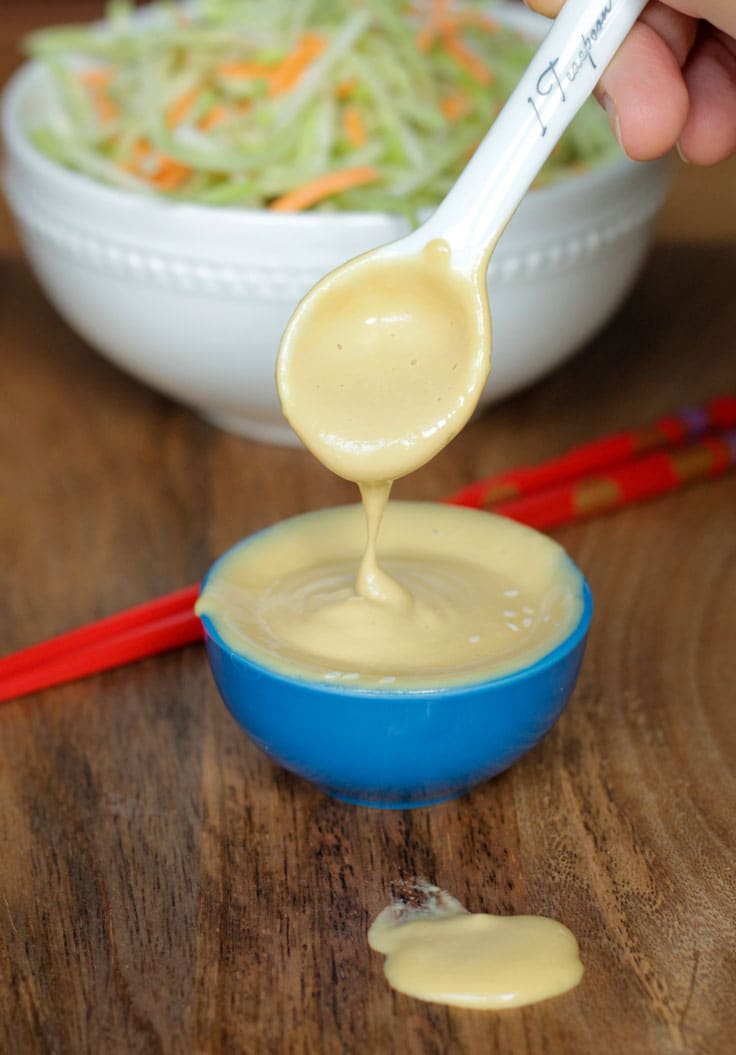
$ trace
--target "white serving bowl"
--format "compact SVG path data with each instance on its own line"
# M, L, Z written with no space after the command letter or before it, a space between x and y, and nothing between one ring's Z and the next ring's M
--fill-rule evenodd
M12 77L2 99L2 131L5 145L4 190L28 258L43 289L65 320L97 350L148 385L189 406L223 428L272 443L297 443L281 412L274 379L276 353L284 327L297 302L319 278L349 258L405 234L407 227L402 217L379 213L290 214L179 203L113 189L62 167L38 152L24 131L42 118L51 90L43 68L30 61ZM617 310L639 273L670 178L667 161L639 164L621 159L528 194L504 233L492 257L488 278L493 328L493 370L480 405L487 406L545 375L588 341ZM538 36L541 22L528 11L517 11L511 21Z

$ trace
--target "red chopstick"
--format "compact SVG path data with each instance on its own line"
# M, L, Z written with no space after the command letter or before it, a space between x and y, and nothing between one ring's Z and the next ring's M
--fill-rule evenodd
M720 433L714 433L681 447L666 451L657 451L612 467L604 472L593 474L500 503L492 511L541 530L547 530L569 522L582 520L678 489L688 483L720 475L736 464L736 428Z
M594 441L547 462L487 478L444 500L450 503L488 509L542 530L618 508L673 490L696 480L717 476L736 464L736 395L726 395L700 408L691 408L658 420L651 426ZM200 586L196 585L139 605L0 659L0 703L196 642L203 638L202 625L193 610Z
M685 407L674 414L665 416L647 426L608 436L577 447L559 457L531 466L487 477L461 489L445 501L477 508L486 508L509 499L559 485L611 467L658 448L672 447L710 432L736 427L736 394L727 394L700 406Z
M200 590L197 584L157 599L139 605L12 654L0 660L0 703L43 689L74 680L199 641L203 638L202 624L194 612L194 603Z

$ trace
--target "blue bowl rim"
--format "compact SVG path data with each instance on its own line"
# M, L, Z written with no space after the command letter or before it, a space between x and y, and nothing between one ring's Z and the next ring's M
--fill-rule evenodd
M583 607L578 621L568 635L553 649L528 666L485 680L439 687L390 687L373 688L320 681L280 671L256 660L233 648L224 641L209 615L203 614L201 619L206 635L218 649L236 663L251 668L285 685L294 686L308 693L331 694L345 698L375 699L408 698L425 699L429 696L462 697L484 691L506 688L532 677L553 666L574 651L587 634L593 615L593 594L585 577L581 571ZM219 565L241 547L249 544L274 525L268 525L231 546L212 564L201 582L200 595ZM574 561L566 554L567 559L580 571Z

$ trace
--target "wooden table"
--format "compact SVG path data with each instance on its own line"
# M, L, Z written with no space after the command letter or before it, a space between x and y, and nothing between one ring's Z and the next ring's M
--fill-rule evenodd
M0 707L0 1050L11 1055L30 1053L453 1053L726 1053L736 1036L734 886L736 619L736 473L629 510L555 532L590 578L598 608L580 684L563 718L543 743L510 771L454 803L410 812L371 811L337 803L272 765L236 728L218 699L200 646ZM3 212L0 224L0 347L2 351L2 413L0 417L0 653L197 580L221 550L253 530L295 512L353 499L352 490L299 451L271 448L221 433L110 367L68 329L40 293ZM681 167L661 220L657 246L635 291L609 327L566 367L472 425L441 457L396 489L404 497L439 497L480 474L541 459L593 436L647 421L670 409L736 388L736 165L705 171ZM368 950L365 931L398 879L424 876L453 892L474 911L547 914L568 923L579 939L587 974L577 990L552 1002L502 1014L455 1011L395 995L383 980L382 958ZM3 9L1 81L14 63L13 40L30 24L97 11L99 4L32 1Z

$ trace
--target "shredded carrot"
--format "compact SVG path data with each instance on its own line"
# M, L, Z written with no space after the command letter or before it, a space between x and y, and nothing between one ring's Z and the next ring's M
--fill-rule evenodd
M429 20L429 25L433 35L455 33L458 28L458 24L455 12L450 10L450 6L446 0L438 0L433 4Z
M272 66L259 62L242 60L224 63L219 66L218 71L219 75L228 79L256 79L260 78L267 79L272 75Z
M434 41L436 34L434 29L430 26L425 26L416 33L415 43L418 51L423 54L427 53L430 49Z
M274 211L285 212L300 211L336 194L374 181L380 178L380 172L372 166L365 165L331 172L307 182L271 202L269 208Z
M216 127L224 122L230 114L230 108L222 104L217 104L204 115L199 122L199 128L204 131L208 131Z
M192 170L187 166L180 163L170 158L162 156L160 165L158 170L150 181L160 190L174 190L181 186L190 175Z
M434 0L424 25L417 33L415 39L417 50L421 53L427 53L439 36L448 50L481 84L491 83L492 79L491 71L464 45L459 36L464 27L469 26L481 29L490 35L497 33L499 29L498 23L481 12L472 10L451 10L447 0Z
M431 15L432 21L439 24L448 17L448 11L449 5L448 0L433 0L431 7L432 14Z
M355 89L357 84L357 78L351 77L338 83L335 87L334 91L335 97L339 100L343 100L349 98Z
M343 127L346 135L353 147L360 148L366 144L368 137L366 126L358 110L353 106L347 106L343 113Z
M79 82L90 88L99 88L107 86L111 81L113 77L113 71L109 69L97 68L93 68L85 70L79 72L78 77Z
M131 151L130 164L135 166L139 165L151 156L152 150L151 144L145 138L139 137L132 143Z
M132 144L129 157L126 161L120 163L121 168L145 179L149 179L156 166L151 145L145 138L140 137Z
M458 91L457 93L446 96L441 100L441 109L443 114L448 120L453 121L458 119L469 111L471 104L467 95Z
M220 76L230 79L262 79L267 81L269 94L273 96L284 94L296 86L310 64L327 47L323 37L315 33L304 33L296 47L277 63L271 64L245 60L223 63L218 70Z
M117 106L103 90L99 89L95 89L92 93L92 101L98 120L103 123L109 123L115 121L119 116L119 110Z
M490 35L494 35L498 33L500 29L498 22L479 11L471 10L458 11L455 15L455 22L457 26L472 26L482 30Z
M460 65L464 67L473 78L480 84L486 86L491 84L494 79L493 71L471 51L465 45L454 33L449 33L443 36L443 45L446 51L453 56Z
M199 94L199 88L195 86L184 92L168 107L165 117L167 125L171 128L177 128L184 120L194 104Z
M296 47L274 70L269 79L269 95L274 96L281 95L295 87L313 60L324 50L326 43L322 36L314 33L305 33Z
M78 72L77 77L78 81L87 89L98 120L104 124L114 121L119 117L119 109L105 90L113 78L113 70L103 68L91 68Z
M129 160L122 165L124 169L147 181L160 190L173 190L182 185L192 172L191 168L163 154L156 152L148 140L141 137L136 140L132 146Z

